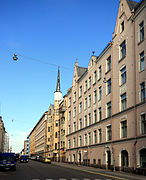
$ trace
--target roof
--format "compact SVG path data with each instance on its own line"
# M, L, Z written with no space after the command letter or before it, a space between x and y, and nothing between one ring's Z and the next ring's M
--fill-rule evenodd
M130 10L132 10L136 8L136 7L139 3L131 0L127 0L127 2L129 6Z
M86 68L77 66L77 71L78 77L82 76L88 69Z
M54 110L54 105L52 104L50 104L53 108Z

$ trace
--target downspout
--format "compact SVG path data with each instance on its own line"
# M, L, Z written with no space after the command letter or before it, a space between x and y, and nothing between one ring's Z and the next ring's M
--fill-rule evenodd
M136 149L137 141L137 116L136 101L136 93L137 95L136 90L136 81L137 83L136 79L137 81L136 76L136 41L135 32L135 28L134 13L134 9L132 12L132 21L134 25L134 109L135 123L135 134L134 149L134 171L136 171L137 161Z

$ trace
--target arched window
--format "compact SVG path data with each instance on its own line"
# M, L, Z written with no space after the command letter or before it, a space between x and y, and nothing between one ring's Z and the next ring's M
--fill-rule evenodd
M140 150L140 165L142 168L146 168L146 148L144 148Z
M126 150L122 150L121 153L121 167L128 167L129 166L129 162L128 153Z

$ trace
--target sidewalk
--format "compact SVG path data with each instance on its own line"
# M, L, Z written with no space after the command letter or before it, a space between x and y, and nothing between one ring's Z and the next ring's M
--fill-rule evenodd
M135 173L128 173L120 171L114 171L102 169L91 167L79 165L74 164L70 164L61 162L52 162L53 165L61 166L62 167L69 168L73 169L87 172L92 173L99 174L97 173L102 174L107 176L110 175L108 176L113 176L113 178L116 177L120 179L125 179L129 180L127 179L140 180L146 180L146 176L134 174Z

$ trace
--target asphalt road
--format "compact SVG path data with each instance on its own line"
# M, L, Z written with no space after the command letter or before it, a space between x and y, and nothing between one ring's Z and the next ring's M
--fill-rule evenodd
M125 180L125 178L117 177L119 176L114 176L106 175L106 176L92 172L86 171L87 170L83 167L82 171L80 168L76 167L76 169L72 168L65 167L56 165L57 164L45 164L40 162L34 161L30 161L27 163L22 163L18 162L17 165L17 170L15 171L6 170L4 171L0 171L0 180L102 180L100 179L109 180L117 179L121 180Z

